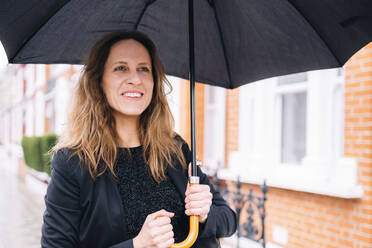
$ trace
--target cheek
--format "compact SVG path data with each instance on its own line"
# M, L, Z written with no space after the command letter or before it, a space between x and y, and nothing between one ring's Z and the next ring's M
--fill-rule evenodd
M153 84L150 88L151 95L151 99L154 95L154 86Z

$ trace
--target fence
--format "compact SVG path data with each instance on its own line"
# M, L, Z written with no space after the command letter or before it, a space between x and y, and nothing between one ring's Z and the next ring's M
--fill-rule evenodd
M240 241L242 237L246 238L259 244L264 248L266 247L265 238L265 222L266 212L265 203L267 199L268 188L265 181L260 187L261 191L261 195L254 194L251 187L248 194L241 191L242 185L239 176L236 181L229 183L235 186L229 189L227 183L219 179L216 172L211 178L216 188L236 212L238 226L236 235L237 237L236 247L240 248Z

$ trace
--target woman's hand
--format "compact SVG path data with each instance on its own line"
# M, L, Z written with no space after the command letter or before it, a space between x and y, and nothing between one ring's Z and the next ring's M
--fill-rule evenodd
M191 215L199 215L199 222L204 224L206 220L212 204L212 200L213 196L211 192L210 193L210 189L209 185L198 184L191 186L188 183L187 188L185 194L185 206L186 212L185 210L186 215L190 216ZM189 164L189 176L191 176L191 168Z
M133 240L133 247L136 248L150 247L151 248L166 248L171 246L174 242L174 237L173 228L171 224L171 219L174 215L174 213L168 212L162 209L163 210L158 211L147 216L145 221L140 232Z
M199 222L204 224L208 216L212 202L212 193L210 192L210 188L208 185L198 184L191 186L188 183L187 188L187 189L185 193L186 196L185 201L186 205L185 206L186 212L185 210L186 215L190 216L191 215L199 215Z

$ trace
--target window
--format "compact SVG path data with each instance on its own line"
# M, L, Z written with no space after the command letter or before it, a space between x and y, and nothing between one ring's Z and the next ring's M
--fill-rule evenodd
M239 174L243 182L256 183L261 184L265 178L270 186L347 198L360 198L363 193L361 186L357 184L357 163L355 159L343 157L344 89L344 79L342 70L338 69L314 71L267 79L240 87L239 96L239 151L232 153L229 157L229 168L219 172L219 177L227 179L235 179Z
M306 130L307 96L307 83L308 77L307 73L299 73L290 75L278 77L277 82L277 94L279 98L278 103L280 107L280 121L277 122L280 123L280 163L285 164L294 164L299 165L306 154Z
M295 93L283 94L281 97L282 104L281 135L281 163L300 164L305 155L306 147L306 92L302 92L300 93Z

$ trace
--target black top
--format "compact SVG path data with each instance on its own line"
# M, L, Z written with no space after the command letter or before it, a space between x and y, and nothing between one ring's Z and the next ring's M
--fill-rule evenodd
M189 223L188 218L185 214L185 204L181 196L178 192L175 185L169 177L168 172L166 172L167 178L158 184L153 178L149 167L144 161L142 154L143 150L141 146L127 149L125 148L119 148L118 155L118 160L115 169L118 179L118 187L122 204L125 214L125 222L127 225L127 232L124 239L131 239L137 236L140 231L145 220L148 215L157 211L164 209L175 214L171 221L173 227L175 242L181 242L186 238L188 233Z
M77 155L73 155L74 150L64 148L56 152L53 158L51 178L45 198L46 209L43 216L41 247L46 248L54 248L58 247L69 248L133 248L133 240L125 238L128 232L126 207L122 205L119 189L109 169L95 180L93 180L87 168L81 162ZM232 235L236 231L237 225L235 214L210 182L207 175L197 168L200 179L200 184L210 185L213 196L212 204L205 224L200 224L198 238L192 247L199 248L215 248L220 247L218 238ZM173 161L174 168L168 167L168 176L184 200L188 180L187 170L184 170L178 161ZM187 164L191 159L191 153L186 143L180 139Z

